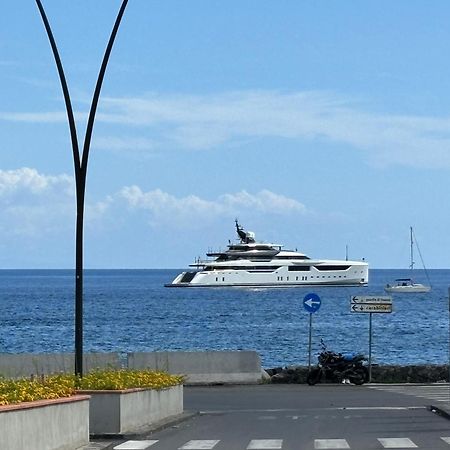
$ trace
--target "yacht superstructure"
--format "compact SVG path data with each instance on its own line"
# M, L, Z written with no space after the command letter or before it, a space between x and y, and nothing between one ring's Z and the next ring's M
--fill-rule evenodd
M284 287L307 286L353 286L366 285L368 281L368 263L361 261L311 259L306 255L297 251L283 250L282 245L255 241L254 233L244 230L236 219L236 230L240 240L235 243L230 243L225 251L207 253L209 259L196 261L190 265L194 270L180 273L167 287Z

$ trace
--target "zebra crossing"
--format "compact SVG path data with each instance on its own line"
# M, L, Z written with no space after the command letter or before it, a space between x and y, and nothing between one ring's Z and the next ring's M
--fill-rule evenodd
M389 449L399 449L422 448L418 444L408 437L383 438L374 438L374 446L376 443L376 448ZM329 450L352 449L350 443L345 439L314 439L310 448L312 450ZM243 450L283 450L283 439L251 439L247 445L242 447ZM140 440L142 441L129 440L112 448L115 450L158 450L159 440ZM206 439L204 440L191 440L172 450L213 450L222 440ZM450 450L450 437L440 437L440 442L448 444ZM302 450L306 447L302 446ZM426 449L430 449L427 445Z
M367 388L385 391L423 398L436 402L443 402L450 403L450 387L448 383L440 383L438 384L429 384L425 385L413 384L397 384L399 385L374 384L366 385Z

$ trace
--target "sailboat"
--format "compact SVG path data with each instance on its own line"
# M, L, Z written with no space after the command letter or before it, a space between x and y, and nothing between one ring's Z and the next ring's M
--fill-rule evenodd
M391 293L428 293L431 289L431 285L426 285L419 283L414 282L412 278L412 274L415 263L413 253L414 241L416 245L425 271L428 279L428 277L423 260L414 235L413 229L414 228L410 227L410 268L411 278L406 278L396 279L394 285L387 284L385 287L385 291Z

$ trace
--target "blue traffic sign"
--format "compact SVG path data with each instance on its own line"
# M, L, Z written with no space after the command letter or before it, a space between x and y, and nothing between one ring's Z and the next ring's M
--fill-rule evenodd
M321 300L319 296L317 294L313 293L309 293L304 297L303 301L303 305L307 312L312 313L318 311L321 305Z

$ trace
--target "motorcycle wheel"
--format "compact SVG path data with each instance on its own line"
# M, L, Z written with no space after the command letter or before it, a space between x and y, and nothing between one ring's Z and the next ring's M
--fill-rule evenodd
M364 375L364 382L369 382L369 371L367 367L363 366L362 368Z
M308 385L312 386L319 382L320 382L322 375L322 369L320 368L314 368L308 373L306 381L307 381Z
M367 368L363 367L355 371L355 375L350 377L349 376L350 381L356 385L361 385L365 383L363 382L366 382L368 378L368 373Z

